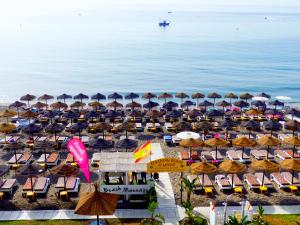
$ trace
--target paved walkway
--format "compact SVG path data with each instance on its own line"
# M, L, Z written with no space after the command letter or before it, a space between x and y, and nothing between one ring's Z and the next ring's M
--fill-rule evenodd
M158 212L165 216L166 222L165 224L177 224L180 219L184 217L183 214L183 210L179 207L176 206L176 204L173 190L169 175L168 173L159 173L159 182L155 184L157 194L158 206ZM159 159L164 157L163 152L159 143L152 143L152 151L151 160L154 160Z

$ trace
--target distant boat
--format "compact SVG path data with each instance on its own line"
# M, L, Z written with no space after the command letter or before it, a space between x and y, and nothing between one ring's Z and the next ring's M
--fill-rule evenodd
M165 27L170 25L170 22L166 20L162 20L164 21L159 22L159 26L161 27Z

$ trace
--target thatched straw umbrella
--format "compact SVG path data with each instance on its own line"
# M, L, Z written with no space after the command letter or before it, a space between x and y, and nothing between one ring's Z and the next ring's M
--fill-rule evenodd
M8 124L9 121L9 117L10 118L14 116L18 114L16 112L12 110L7 109L1 112L0 113L0 117L2 118L6 118Z
M197 105L198 107L199 99L204 98L205 98L205 95L201 93L197 92L199 93L196 93L192 94L192 99L196 99L197 103Z
M101 100L105 100L106 98L106 96L100 93L98 93L94 95L90 98L93 100L96 100L98 102Z
M210 122L206 121L201 121L203 122L197 122L194 124L194 128L197 130L199 130L203 132L203 134L204 134L210 130L212 129L212 124ZM204 136L204 141L205 139L205 134Z
M239 100L241 101L237 101L233 102L233 105L238 107L242 109L248 107L249 107L249 103L243 100Z
M293 132L293 136L295 136L295 131L298 131L300 127L300 122L299 122L295 120L291 120L287 121L284 125L285 129L290 130L294 131Z
M98 191L98 187L99 186L95 185L95 191L93 192L88 192L84 193L80 196L79 201L75 209L75 214L84 215L96 215L97 217L97 225L100 225L99 216L100 215L113 215L117 206L119 196L114 194L103 193Z
M5 134L4 141L5 139L5 143L7 143L6 137L8 133L10 133L17 128L16 127L14 124L10 123L1 123L0 126L0 132L4 134Z
M192 129L192 125L188 122L183 121L179 121L174 123L173 124L173 128L177 131L191 131Z
M115 110L118 108L122 108L123 106L124 105L116 101L112 101L114 102L107 103L106 106L114 109Z
M276 146L280 144L280 141L276 138L272 136L269 136L265 135L261 137L260 137L257 142L259 144L263 146L267 146L267 158L268 160L268 155L270 147L271 146Z
M50 172L53 175L58 176L62 176L64 179L64 190L66 190L66 178L69 177L76 176L79 172L79 168L69 165L65 164L61 164L61 165L56 166L51 169Z
M21 118L22 117L26 119L28 119L29 123L31 122L31 119L34 119L38 117L38 113L36 113L30 110L27 111L21 114Z
M37 102L31 106L34 107L38 109L47 108L48 106L48 104L41 102Z
M22 101L27 101L28 105L29 108L30 106L29 102L35 99L36 97L36 96L29 94L27 94L23 96L19 99Z
M293 154L292 157L293 155L293 159L295 154L296 148L296 146L300 146L300 139L298 137L294 136L292 137L288 137L283 140L283 143L293 146Z
M47 101L52 99L55 98L51 95L45 94L41 96L37 99L40 100L44 100L47 105L48 105L47 102Z
M148 92L146 93L142 96L142 98L150 100L148 101L150 102L151 99L155 98L158 96L153 93L149 92Z
M230 100L230 106L231 104L232 99L238 99L238 96L236 94L232 93L228 93L224 95L225 98L229 98Z
M189 100L184 101L186 102L181 103L181 108L182 108L186 107L186 110L189 110L189 108L187 107L196 105L195 103Z
M115 101L118 99L123 99L123 96L115 92L113 93L109 95L108 94L108 99L113 99Z
M105 131L109 131L113 128L110 124L105 122L100 122L102 123L97 123L94 128L96 130L102 131L103 139L105 139Z
M242 160L243 158L245 147L252 147L256 145L257 144L255 140L251 140L248 138L244 136L241 136L241 137L233 139L232 143L233 145L238 147L242 147Z
M52 103L50 106L54 109L58 109L59 113L61 109L67 109L68 107L69 106L65 103L59 101L55 103Z
M264 114L260 111L256 109L251 109L245 112L247 115L260 115Z
M262 171L263 173L262 182L262 186L264 186L264 180L265 172L275 172L279 170L279 165L275 163L270 161L270 160L265 159L263 160L256 160L252 161L251 166L255 171Z
M204 142L200 141L202 140L190 138L188 139L184 139L180 141L179 145L186 148L189 148L190 154L190 158L191 160L192 152L192 148L202 147L205 146Z
M89 96L85 95L86 94L79 93L79 94L74 96L73 99L78 100L80 100L81 104L83 100L84 99L89 99Z
M187 93L180 92L178 93L176 93L175 97L181 99L181 105L183 101L183 99L188 98L189 98L189 95L185 94Z
M89 102L88 105L89 106L97 110L98 109L103 106L103 104L97 101L92 101L94 102Z
M263 125L266 130L270 130L271 133L270 134L272 137L272 132L274 131L278 131L282 129L282 124L277 121L273 120L267 120L269 121L265 121L263 124Z
M80 117L79 113L77 113L73 111L70 110L66 112L62 115L63 118L70 119L71 121L71 125L73 124L73 120L78 118Z
M218 171L217 167L215 165L204 161L201 162L199 162L191 164L190 168L190 172L193 174L197 174L202 175L202 189L204 186L204 175L207 174L212 174Z
M136 127L135 123L127 121L126 121L117 127L119 128L117 129L124 130L125 130L125 135L127 139L128 137L128 132L136 128Z
M15 101L15 102L9 105L9 108L16 108L17 110L17 114L19 118L19 109L22 107L26 106L26 104L18 101Z
M216 137L209 139L205 141L205 143L206 145L211 147L215 147L216 158L217 160L217 153L218 147L224 147L228 145L228 142L226 140Z
M225 111L225 108L229 106L231 106L231 101L229 104L227 101L223 100L224 101L218 102L215 104L218 106L223 107L223 111Z
M223 97L219 94L215 92L212 93L210 93L206 96L209 98L214 100L214 106L215 104L215 100Z
M228 160L223 162L219 165L219 169L224 172L228 174L232 174L232 179L231 184L233 188L234 180L234 174L236 174L244 172L246 169L246 165L243 164L236 161L230 160Z
M74 109L78 108L76 109L82 108L87 104L85 103L80 101L76 101L69 106L72 108L76 108Z
M139 98L139 95L135 93L132 92L128 94L125 96L125 99L129 99L130 100L133 102L133 100Z
M149 109L149 110L158 106L159 106L159 103L148 100L150 101L144 104L143 103L143 107Z
M280 162L280 167L283 169L287 170L292 171L292 176L291 185L293 185L294 175L295 171L300 171L300 161L296 159L285 159Z
M248 93L244 93L240 95L240 99L242 99L246 101L247 103L248 100L253 98L254 96Z
M67 99L71 99L72 97L73 96L64 93L64 94L57 96L57 100L63 100L64 104L66 100Z
M131 108L133 110L136 108L140 108L143 106L141 104L134 101L131 102L127 104L126 105L127 108Z
M164 93L158 96L159 99L164 99L165 104L168 98L173 98L173 95L169 93Z
M204 101L199 103L198 106L201 107L205 107L205 112L206 110L206 108L212 106L214 106L214 103L212 103L206 100L204 100Z

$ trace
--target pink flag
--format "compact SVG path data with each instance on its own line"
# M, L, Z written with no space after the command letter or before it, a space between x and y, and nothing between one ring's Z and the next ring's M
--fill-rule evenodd
M90 176L88 159L88 155L85 147L81 140L77 138L73 138L67 143L67 147L69 151L70 151L81 170L86 178L89 183L90 181Z

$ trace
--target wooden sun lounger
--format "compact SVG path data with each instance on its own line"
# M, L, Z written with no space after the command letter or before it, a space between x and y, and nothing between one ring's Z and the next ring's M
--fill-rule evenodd
M210 151L210 152L214 160L222 161L226 158L225 157L224 155L221 151L217 150L217 155L216 156L216 151L214 150Z
M39 177L37 178L33 177L32 180L33 187L33 191L38 194L45 194L50 184L50 178L43 177ZM22 193L23 195L27 192L32 190L31 181L30 177L29 179L28 177L23 187Z
M188 160L190 159L190 155L189 151L185 150L181 150L178 154L179 154L179 158L182 160ZM197 151L192 151L191 159L194 160L198 160L200 159Z
M60 157L59 153L54 152L52 153L48 156L48 157L46 161L46 164L50 166L54 166L57 165L60 158Z
M254 189L258 189L260 188L260 184L257 179L257 178L254 174L250 173L246 173L248 174L244 174L244 181L245 181L247 185L250 190Z
M238 154L237 154L235 150L230 150L226 152L226 157L230 159L231 160L235 160L236 161L240 160L240 158Z
M18 161L18 163L22 164L26 164L30 163L32 158L32 154L27 152L26 151Z
M300 180L296 177L294 175L293 180L293 185L292 182L292 173L290 172L281 172L281 174L289 183L291 185L299 187L300 185Z
M250 154L255 158L258 160L262 159L266 159L267 157L267 150L251 150ZM268 158L270 159L274 159L274 157L269 151Z
M0 177L4 175L9 171L10 167L11 166L4 165L0 165Z
M49 154L46 154L46 158L45 159L45 154L41 154L41 156L37 159L37 163L43 163L47 162L47 160L49 156Z
M292 158L291 157L289 154L282 150L275 150L275 152L274 152L276 157L277 157L282 160L288 159Z
M204 161L211 162L214 160L214 159L211 154L210 151L202 151L201 153L201 157Z
M284 152L285 152L292 158L300 158L300 154L296 151L298 150L295 150L294 155L293 157L293 150L284 150Z
M244 154L242 150L236 150L236 154L237 154L241 162L250 162L251 160L250 156L244 151Z
M271 180L272 180L277 184L280 189L289 187L290 185L290 183L285 179L286 178L282 176L281 173L277 172L272 173L270 174Z
M196 181L195 185L196 185L195 191L196 190L202 190L204 188L208 187L212 187L214 186L211 180L207 174L204 174L204 183L202 183L203 179L203 175L195 175L191 174L186 177L188 178L190 182L194 180L193 179L197 178Z
M244 185L242 181L240 179L237 174L234 174L233 177L233 185L232 182L232 174L228 174L227 177L227 178L232 186L234 187L232 188L239 187L243 187Z
M232 189L232 187L229 181L225 175L216 175L215 178L215 182L218 186L220 191L221 190Z
M263 186L264 186L272 188L273 187L272 183L269 178L265 175L264 176L264 182ZM257 177L257 181L261 184L259 185L262 186L262 181L263 173L259 172L257 173L255 173L256 179Z
M176 135L173 135L172 138L172 143L176 145L179 145L179 142L182 140L178 138L177 139Z
M68 153L65 163L66 161L66 164L70 164L75 162L75 160L72 154L70 153Z
M18 154L20 153L16 154L16 158L14 154L7 163L10 165L11 164L15 164L21 159L22 155L23 154ZM16 160L17 158L17 162Z
M67 192L72 193L78 193L80 182L80 178L76 177L67 177L66 180L66 188ZM56 188L60 190L63 190L64 188L64 179L63 177L59 177L57 183L55 187Z
M10 194L11 196L14 187L18 184L17 183L16 179L4 179L0 181L0 192L6 192Z

